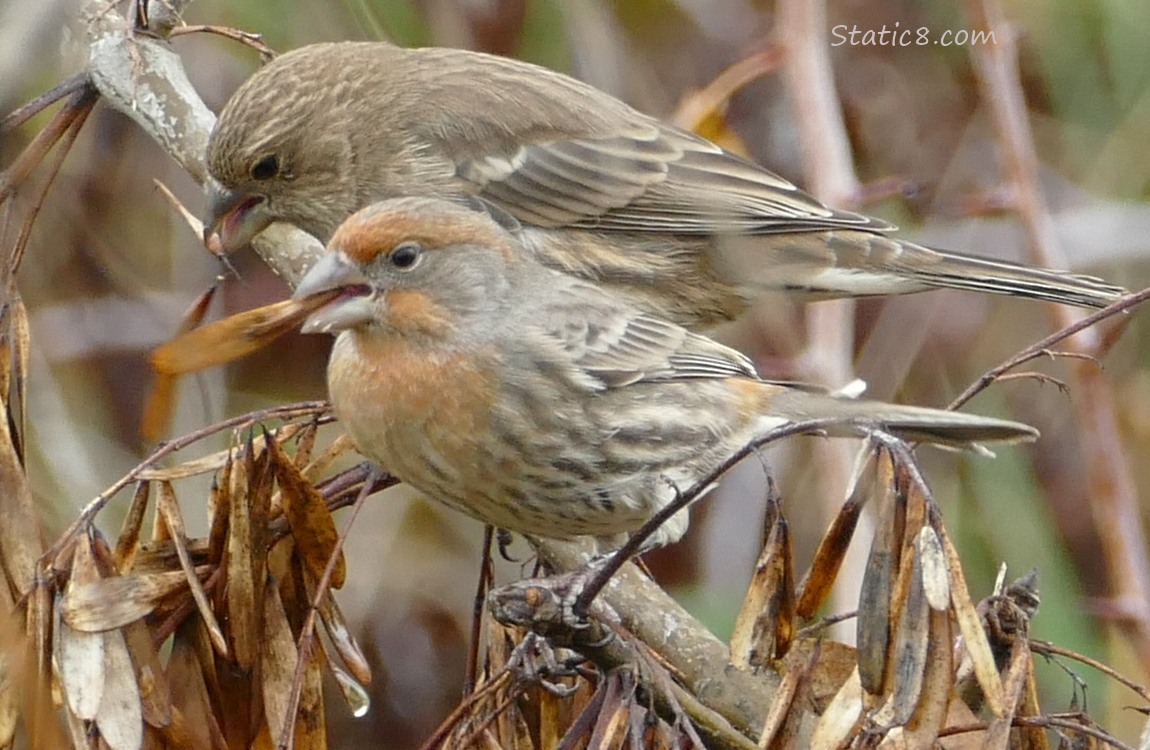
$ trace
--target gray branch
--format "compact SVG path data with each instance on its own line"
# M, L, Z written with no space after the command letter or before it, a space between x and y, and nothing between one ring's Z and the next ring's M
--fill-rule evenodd
M90 0L84 10L90 49L88 68L89 75L108 104L130 117L196 180L202 184L207 175L204 159L209 136L216 119L188 80L182 61L166 39L133 33L130 22L103 1ZM323 252L322 244L310 235L288 225L274 224L253 241L253 247L264 261L293 287ZM164 12L151 10L149 18L153 27L166 28L185 3L151 1L149 8L160 7Z

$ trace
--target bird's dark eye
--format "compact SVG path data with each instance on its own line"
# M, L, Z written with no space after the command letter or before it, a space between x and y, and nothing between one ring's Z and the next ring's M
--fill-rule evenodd
M279 172L280 166L278 157L274 154L269 154L258 160L251 168L251 176L254 180L261 181L270 179L276 176Z
M421 256L421 249L418 244L410 242L405 242L392 249L388 255L388 259L391 265L398 269L405 270L413 268Z

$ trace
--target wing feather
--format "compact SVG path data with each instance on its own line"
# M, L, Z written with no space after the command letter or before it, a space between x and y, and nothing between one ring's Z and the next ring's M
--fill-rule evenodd
M677 325L639 311L615 300L598 288L573 281L549 301L545 314L536 317L536 324L547 338L559 346L563 353L563 360L583 378L590 378L604 388L615 388L641 382L738 377L758 378L753 363L744 355L707 337L692 333Z
M457 173L473 184L478 195L523 220L554 227L567 226L642 232L651 231L693 235L756 234L848 228L885 232L893 228L885 222L850 212L832 210L782 178L701 138L655 122L654 136L624 135L539 142L520 147L511 157L501 154L470 158L457 164Z
M427 145L445 158L472 193L523 221L547 227L568 226L606 230L704 235L739 233L760 234L845 228L887 231L889 224L854 213L830 209L779 176L688 131L661 122L588 85L546 69L503 58L443 49L410 50L403 54L419 71L422 96L435 96L439 105L419 130Z

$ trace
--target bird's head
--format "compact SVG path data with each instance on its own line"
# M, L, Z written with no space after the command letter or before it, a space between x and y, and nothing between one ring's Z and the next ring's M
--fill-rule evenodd
M228 101L214 127L207 149L208 178L206 187L205 240L215 233L225 253L241 248L273 221L286 221L326 242L340 222L361 205L355 169L357 151L363 151L363 144L357 143L355 122L362 119L363 97L361 76L340 68L347 55L339 45L311 45L281 56L250 77Z
M301 279L294 296L298 299L339 290L341 295L311 315L302 327L305 333L339 332L349 330L441 339L471 331L478 335L498 326L500 313L509 307L511 284L509 267L515 265L514 239L486 214L440 200L421 198L400 198L374 204L355 213L338 228L329 244L329 252Z

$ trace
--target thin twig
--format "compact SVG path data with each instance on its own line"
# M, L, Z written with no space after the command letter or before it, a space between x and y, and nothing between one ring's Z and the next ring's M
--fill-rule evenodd
M62 82L51 89L14 110L0 120L0 132L7 132L20 126L54 103L75 93L80 90L91 86L91 82L87 72L82 72Z
M1136 750L1131 746L1122 742L1108 733L1091 725L1058 716L1039 716L1019 717L1015 716L1011 722L1011 726L1018 727L1032 727L1048 729L1062 729L1083 733L1120 750ZM990 725L986 723L978 723L945 727L938 732L938 739L974 732L986 732Z
M501 689L512 677L510 667L506 664L498 673L486 682L475 692L459 703L425 742L420 746L420 750L431 750L437 747L447 737L462 718L476 703Z
M10 277L15 275L22 262L34 223L39 214L45 199L58 174L63 161L70 151L88 116L94 107L98 97L94 95L94 90L86 89L88 96L77 95L64 107L68 112L68 126L59 139L55 152L46 155L49 160L47 175L23 221L22 227L10 257L8 266L5 270Z
M672 118L673 122L686 129L695 130L709 117L722 108L736 92L758 78L765 76L779 68L784 59L781 48L777 46L773 46L768 49L760 51L743 58L725 69L702 89L692 92L681 100Z
M174 27L168 34L169 38L198 33L206 33L221 36L240 43L253 49L259 53L264 61L270 60L277 56L276 51L266 44L261 34L249 32L234 28L214 25L204 25L186 25Z
M36 166L68 130L72 128L77 118L85 118L93 103L100 97L93 86L85 85L72 93L64 106L24 149L7 170L0 174L0 204L4 203L24 182Z
M1122 298L1108 306L1074 322L1062 329L1043 338L1013 355L981 376L948 405L948 409L958 409L1008 371L1027 362L1042 357L1051 355L1055 347L1080 331L1095 325L1100 322L1135 308L1150 299L1150 287ZM1062 353L1057 356L1078 356L1078 353Z
M1047 384L1053 385L1060 391L1065 394L1070 394L1070 389L1064 381L1048 374L1037 371L1023 371L1021 372L1004 374L999 377L997 382L1002 383L1017 380L1025 380L1034 381L1041 385Z
M857 609L852 611L826 616L803 627L796 631L794 640L797 641L814 636L818 633L835 624L857 617Z
M1099 671L1125 686L1137 694L1148 703L1150 703L1150 690L1119 673L1111 667L1088 656L1061 647L1051 642L1030 638L1028 641L1032 652L1047 656L1056 655L1082 663Z
M494 576L492 556L491 552L496 528L488 523L485 527L482 548L480 570L473 605L469 649L463 692L465 697L473 692L477 683L479 655L479 644L481 636L482 621L487 591L489 590Z

